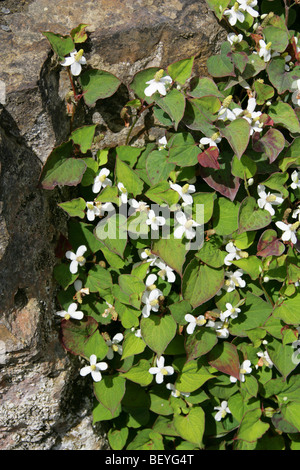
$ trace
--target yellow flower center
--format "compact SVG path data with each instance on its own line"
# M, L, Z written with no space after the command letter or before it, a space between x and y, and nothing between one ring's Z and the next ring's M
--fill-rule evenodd
M81 263L85 261L85 258L82 256L78 256L76 259L78 263Z
M100 176L99 179L102 184L105 180L106 178L106 175L104 174Z
M118 346L115 344L113 344L112 347L113 351L117 352L118 350Z
M271 195L267 196L266 200L269 202L275 202L276 200L276 196L272 194L269 194Z
M157 71L154 77L154 80L158 82L160 81L163 76L164 72L164 70L163 69L159 69L161 70Z
M182 193L186 194L187 193L189 188L189 184L185 184L182 188Z
M80 49L75 56L75 61L78 62L79 62L83 55L83 51L84 53L83 49Z
M291 229L292 231L296 231L298 228L300 224L300 221L299 221L295 222L295 223L291 225Z
M214 142L219 136L221 134L219 132L217 132L215 133L211 136L211 138Z
M71 318L70 315L71 314L66 313L64 317L65 320L69 320Z
M270 50L271 48L272 42L269 42L266 46L266 50Z
M185 227L188 229L192 227L193 225L193 220L191 220L193 219L189 220L185 223Z
M222 104L224 108L228 108L228 106L229 106L231 102L233 97L232 95L228 95L224 100Z
M164 368L163 368L159 371L163 374L161 375L168 375L168 371Z
M93 363L90 367L92 371L95 371L96 369L96 365L94 364Z
M160 302L156 299L152 299L154 300L150 301L150 305L153 306L155 306Z
M201 326L205 324L206 322L207 321L203 318L199 318L201 319L196 319L196 324L199 326Z

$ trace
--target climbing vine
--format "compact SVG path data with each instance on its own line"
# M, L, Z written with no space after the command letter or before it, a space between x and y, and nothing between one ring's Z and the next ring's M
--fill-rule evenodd
M97 125L89 124L74 129L76 111L79 103L89 109L99 101L113 95L122 84L118 77L106 71L91 68L85 55L86 25L81 23L66 36L44 31L60 66L67 70L70 82L66 103L71 125L69 139L52 150L41 172L40 184L46 190L64 186L76 186L76 197L58 204L68 216L68 237L59 247L62 255L54 269L54 277L59 285L57 317L63 348L81 359L77 379L92 381L95 402L92 422L110 421L108 440L113 450L178 450L219 449L229 450L300 449L300 350L299 243L297 235L300 224L300 123L300 61L299 32L296 28L297 3L249 0L207 0L207 4L228 30L228 35L217 54L207 60L208 75L199 77L194 73L194 57L180 60L163 69L153 67L137 72L128 85L131 100L122 104L121 116L128 131L125 144L110 148L101 147ZM162 135L156 142L145 140L143 147L135 145L132 132L138 119L147 113L152 114Z

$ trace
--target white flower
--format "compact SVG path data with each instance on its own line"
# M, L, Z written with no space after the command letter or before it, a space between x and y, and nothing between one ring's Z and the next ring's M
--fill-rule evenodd
M87 251L87 247L84 245L80 245L76 252L76 253L69 251L66 252L66 257L71 260L70 267L70 272L73 274L77 273L78 270L78 266L82 266L85 264L86 260L83 256L83 254Z
M190 314L186 314L184 318L189 323L187 327L187 332L188 334L192 334L194 331L196 326L203 326L206 322L206 320L204 316L202 315L198 315L200 316L196 317Z
M120 195L121 201L123 204L127 204L128 197L128 193L126 189L123 184L124 183L119 182L117 186L121 194Z
M243 39L243 35L241 34L229 33L227 36L227 40L229 41L231 45L241 42Z
M102 375L100 371L105 371L108 367L107 363L103 362L101 362L97 363L97 356L93 353L90 357L90 364L91 365L83 367L80 371L80 376L85 376L91 373L92 377L95 382L99 382L102 378Z
M176 277L172 268L170 267L165 263L162 260L158 259L155 264L160 270L158 273L158 274L163 280L167 279L168 282L171 283L175 282Z
M259 16L259 12L255 10L254 9L253 7L257 6L257 0L237 0L240 5L239 8L244 11L248 12L252 17L257 17Z
M103 168L98 175L94 178L94 182L92 187L92 191L95 193L97 193L102 189L100 188L105 188L106 186L110 186L112 185L112 181L106 177L109 175L109 171L107 168Z
M214 146L218 148L217 145L221 140L222 139L219 133L218 132L214 134L209 138L210 137L204 137L200 139L200 144L203 145L209 145L209 147Z
M159 297L162 296L162 292L159 289L155 288L152 290L147 290L143 293L142 298L142 302L145 304L142 310L142 314L144 318L150 317L149 316L151 312L152 311L157 312L159 309Z
M168 144L166 137L164 136L162 137L158 140L159 145L158 147L158 151L159 150L165 149L167 146L167 142Z
M251 364L250 360L246 360L240 365L239 374L239 380L242 382L246 381L245 380L245 375L248 374L252 372ZM237 380L238 379L230 375L230 381L234 384Z
M238 20L241 23L243 23L245 19L245 17L243 13L238 9L239 7L238 3L236 2L234 6L230 9L225 10L224 15L229 17L228 20L231 26L234 26Z
M238 253L242 251L236 247L232 241L228 243L227 243L225 247L225 248L228 253L229 254L225 256L224 260L224 264L228 266L230 266L231 265L233 260L235 259L237 260L241 258L240 254Z
M292 101L296 106L300 106L300 79L298 79L292 83L292 89L296 89L295 90L292 95Z
M297 237L296 233L298 228L300 224L300 221L298 221L293 224L287 224L283 222L280 221L275 223L275 224L278 228L284 232L281 237L282 241L287 241L291 240L292 244L296 244L297 242Z
M265 62L269 62L271 58L271 43L270 41L267 45L263 39L260 39L259 42L260 49L259 52L259 56L263 58Z
M158 258L159 257L154 254L152 254L150 249L148 248L146 248L146 249L138 251L140 258L146 262L150 262L150 266L156 265L155 264L156 262Z
M221 322L215 322L214 328L216 331L217 337L222 338L228 338L229 334L229 330L228 330L226 322L225 324Z
M225 107L222 105L218 113L218 119L221 120L227 120L227 119L231 121L235 120L237 116L236 115L232 110L227 107Z
M297 216L300 222L300 208L298 208L294 210L292 214L292 218L297 218Z
M182 392L178 391L173 384L169 383L165 385L168 390L171 390L171 394L172 396L177 398L181 396L180 395L187 397L191 396L190 395L190 393Z
M164 72L163 70L160 70L155 74L154 79L151 80L146 82L146 84L150 85L144 90L144 94L149 97L153 95L155 92L159 92L161 95L165 96L167 92L166 87L172 83L172 78L169 76L162 76Z
M238 315L241 311L242 310L237 307L233 307L229 302L227 303L226 304L226 310L223 312L221 312L220 317L221 321L225 321L227 317L233 318L231 319L237 318Z
M161 384L164 380L164 376L168 376L173 374L175 369L171 366L166 366L164 365L165 361L164 357L162 355L161 357L156 359L156 367L152 367L149 369L149 373L157 376L156 377L155 379L157 384Z
M257 201L259 207L268 211L272 216L275 214L275 210L273 209L272 205L277 205L281 204L284 200L281 196L280 194L274 194L270 192L266 193L265 189L265 185L259 184L257 188L257 193L258 191L259 198Z
M251 127L250 130L250 135L251 135L255 132L260 132L262 131L263 123L261 123L259 119L262 114L260 111L255 111L256 103L256 99L254 98L249 98L246 110L243 111L239 108L235 108L233 111L236 115L237 116L241 114L241 112L243 113L242 117L248 121Z
M146 224L151 226L151 229L154 230L158 230L159 228L159 226L161 226L165 225L166 221L164 217L160 216L156 216L155 212L151 209L148 213L148 219L146 220Z
M116 352L121 355L122 355L123 349L122 351L122 346L117 343L120 343L123 339L123 334L121 333L117 333L111 340L107 340L106 343L108 347L108 351L106 356L108 359L112 359L114 357L114 353Z
M84 315L82 311L77 311L77 307L78 307L76 303L71 303L67 311L63 310L55 313L66 320L68 320L71 318L78 320L80 320L82 319Z
M291 175L292 182L290 186L291 186L292 189L295 189L300 188L300 171L299 173L296 169Z
M141 212L146 211L149 207L149 205L142 201L138 201L134 199L129 199L129 201L128 201L130 206L137 211Z
M96 216L102 216L106 210L109 212L114 210L114 208L113 204L109 202L103 203L102 203L98 201L88 201L87 203L86 201L87 213L87 219L90 221L94 221Z
M190 240L196 236L196 231L192 228L200 225L192 219L187 219L186 215L182 211L178 211L175 215L176 220L178 224L174 231L174 238L179 239L183 237L184 236L188 239Z
M77 50L73 50L70 54L70 56L65 58L61 63L62 66L70 66L71 72L73 76L79 76L83 67L81 66L86 64L86 59L83 55L83 49L80 49L77 53Z
M257 356L260 358L257 365L255 366L257 370L257 368L264 365L270 368L272 368L274 364L273 363L271 360L267 351L261 352L263 351L261 351L257 353Z
M231 412L228 406L228 402L224 400L224 401L221 402L221 406L218 406L214 407L214 410L218 410L218 411L215 416L215 420L218 421L219 421L224 418L225 418L226 414L229 413L231 414Z
M227 292L232 292L237 287L242 287L242 288L246 286L246 282L242 279L242 275L244 274L242 269L239 269L234 272L229 271L224 273L227 278L223 287Z
M176 191L180 196L184 202L184 205L189 205L193 204L193 198L190 193L194 193L196 189L194 185L186 184L182 187L178 184L175 184L171 182L169 182L170 186L170 188Z

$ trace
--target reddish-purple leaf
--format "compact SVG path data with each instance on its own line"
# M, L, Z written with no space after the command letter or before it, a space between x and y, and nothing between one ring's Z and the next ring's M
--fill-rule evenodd
M278 129L270 128L262 138L258 133L253 134L252 143L253 149L257 152L262 152L268 156L270 163L273 163L284 148L285 144L285 139L283 135Z
M223 342L217 344L209 354L208 361L211 366L224 373L239 379L239 371L240 365L239 358L236 346L231 343L227 342Z
M197 156L199 164L203 167L206 167L215 169L219 169L220 167L218 160L219 152L218 148L216 147L209 147Z
M95 333L98 328L98 322L93 318L87 315L82 321L70 320L65 320L65 319L61 321L61 341L64 348L68 351L75 355L79 355L84 356L84 349L86 341Z
M284 244L277 238L277 234L275 230L269 229L262 234L258 242L257 247L257 256L265 257L273 255L276 256L280 256L284 252L285 248Z
M200 175L210 187L214 189L224 196L233 201L239 189L240 185L240 179L231 175L230 169L226 168L221 168L217 170L212 168L206 168L200 166Z

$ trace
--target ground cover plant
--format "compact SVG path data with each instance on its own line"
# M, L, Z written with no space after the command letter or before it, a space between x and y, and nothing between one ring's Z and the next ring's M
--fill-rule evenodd
M300 350L299 243L297 233L300 223L300 124L300 49L296 18L298 3L249 0L207 0L207 4L229 32L218 54L207 60L208 76L198 77L193 72L194 56L172 63L164 70L153 67L137 72L128 86L132 100L122 104L122 117L128 130L126 144L110 148L94 147L100 136L96 125L89 124L73 129L78 104L88 108L118 91L121 81L109 72L91 68L85 58L86 24L80 24L66 36L44 31L61 66L69 72L71 91L66 98L71 127L70 138L51 152L42 170L40 182L45 191L64 186L76 186L76 197L58 204L69 216L68 241L53 274L61 288L58 294L61 342L66 350L80 358L81 366L78 373L92 384L95 400L93 422L109 422L108 440L113 450L195 450L199 449L248 450L300 450ZM136 122L143 113L152 113L162 132L160 139L137 146L131 136Z

